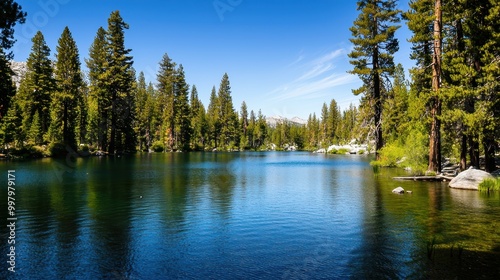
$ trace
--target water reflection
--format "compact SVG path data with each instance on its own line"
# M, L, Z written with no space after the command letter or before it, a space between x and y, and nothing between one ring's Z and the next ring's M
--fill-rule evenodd
M130 262L134 260L130 250L131 240L131 207L130 200L133 199L131 190L134 186L134 182L131 180L135 158L111 158L96 158L91 160L99 161L99 164L89 171L89 177L87 186L88 190L88 206L90 214L90 229L89 242L92 249L88 254L91 255L90 262L93 263L97 274L105 278L111 277L116 278L117 275L130 276L132 269Z
M451 190L441 183L393 181L398 170L383 170L375 177L366 157L312 155L307 153L164 153L160 154L140 154L128 157L79 159L63 177L55 175L52 166L65 163L49 159L14 164L7 167L16 169L20 186L16 195L19 212L19 277L27 279L45 278L134 279L191 279L220 278L233 279L254 278L277 279L317 278L334 279L441 278L445 276L498 276L494 263L499 261L500 241L500 195L456 190ZM427 242L436 237L435 252L432 259L428 259ZM412 190L413 194L396 195L391 192L397 186ZM458 244L463 248L462 258L458 258ZM0 208L6 209L6 201L0 199ZM0 218L6 220L6 211L0 211ZM1 242L0 249L7 251L6 242ZM0 278L4 279L8 276L2 270ZM1 236L4 241L7 234L2 230ZM0 164L3 173L8 168Z

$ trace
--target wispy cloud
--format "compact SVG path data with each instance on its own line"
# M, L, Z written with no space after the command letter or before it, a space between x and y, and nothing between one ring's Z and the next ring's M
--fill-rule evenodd
M269 94L272 99L282 101L292 99L307 99L320 97L326 95L329 89L342 85L348 84L356 81L356 77L352 75L348 74L344 71L340 71L336 72L335 62L338 58L346 55L346 49L337 49L305 62L305 56L302 54L290 65L299 65L299 69L303 69L302 74L289 82L280 86L271 92Z

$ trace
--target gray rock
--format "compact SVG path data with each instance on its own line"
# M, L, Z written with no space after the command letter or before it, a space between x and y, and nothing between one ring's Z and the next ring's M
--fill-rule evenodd
M452 188L463 189L478 190L479 185L484 179L489 178L495 178L491 174L481 170L469 168L469 169L460 173L454 178L450 182L448 186Z
M391 191L394 193L400 194L404 194L405 191L402 187L398 187L393 190Z

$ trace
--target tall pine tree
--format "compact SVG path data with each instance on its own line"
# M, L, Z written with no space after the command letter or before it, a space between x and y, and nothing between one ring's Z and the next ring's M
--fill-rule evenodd
M50 122L50 113L51 97L56 87L55 81L53 73L52 62L49 58L50 54L50 50L45 41L42 33L38 31L32 40L33 44L32 49L27 61L27 70L26 75L20 86L19 97L20 106L23 110L23 123L22 127L25 132L29 131L34 132L33 126L37 126L38 132L28 134L37 136L27 139L36 144L42 144L49 128ZM34 118L36 114L37 122L35 123Z
M79 127L78 116L85 112L80 112L81 107L79 105L83 103L83 82L78 51L76 44L72 37L70 30L66 26L58 42L55 68L55 76L57 85L57 89L52 96L50 137L52 142L59 142L69 146L76 151L77 147L77 127Z
M216 93L215 85L211 92L209 103L207 111L207 118L209 130L209 136L212 148L217 148L219 144L220 135L221 129L220 112L219 99Z
M237 126L238 124L237 113L236 113L232 102L231 89L228 75L225 73L221 81L217 97L218 101L219 111L218 110L221 127L220 135L221 141L221 145L224 147L234 146L240 143L237 140L238 134Z
M383 99L382 93L384 85L383 81L393 74L394 70L393 54L399 49L398 39L394 36L399 26L394 24L399 23L399 12L396 8L396 0L360 0L357 4L357 8L360 13L354 24L350 29L353 37L349 40L355 45L353 51L349 54L350 62L355 68L349 72L359 76L363 83L359 89L353 90L354 95L364 94L370 97L374 102L374 111L376 154L383 147L382 124L381 120Z
M88 110L88 128L89 134L88 139L92 144L96 144L98 149L104 151L108 149L109 121L111 105L110 95L106 87L106 83L104 79L108 57L108 44L106 40L106 32L104 28L100 27L97 32L96 36L90 48L88 60L87 58L86 63L88 70L89 85Z
M0 93L0 122L7 113L11 103L11 99L15 94L15 88L12 81L12 77L14 73L11 69L9 60L13 59L13 54L9 50L15 42L14 37L14 28L17 23L25 23L26 13L22 11L22 8L19 4L12 0L4 0L0 2L0 12L1 16L0 21Z
M133 61L130 55L131 50L125 48L125 40L124 31L130 27L123 19L118 11L113 11L108 19L107 42L108 59L105 65L106 70L103 75L106 89L109 94L111 106L110 115L110 132L108 152L113 153L128 151L134 151L136 142L135 132L133 128L135 109L133 90L135 78L135 74L132 67Z
M191 128L190 111L188 96L189 94L189 85L186 83L184 69L181 63L176 71L175 75L174 96L175 100L174 102L175 112L174 119L175 125L175 129L176 149L182 151L186 151L190 149Z
M169 55L165 53L160 63L160 68L157 75L158 87L158 97L157 102L159 115L161 116L161 122L162 124L160 129L161 133L160 137L166 148L166 150L172 151L174 149L175 141L174 132L175 134L175 94L174 90L176 75L175 63L170 59Z

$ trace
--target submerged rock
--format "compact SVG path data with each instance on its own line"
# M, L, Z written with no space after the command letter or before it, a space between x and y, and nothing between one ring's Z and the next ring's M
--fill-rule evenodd
M400 194L404 194L405 191L402 187L398 187L393 190L391 191L394 193Z
M454 178L450 182L448 186L452 188L463 189L478 190L479 185L484 179L491 178L495 178L491 174L481 170L470 168L469 169L460 173Z

